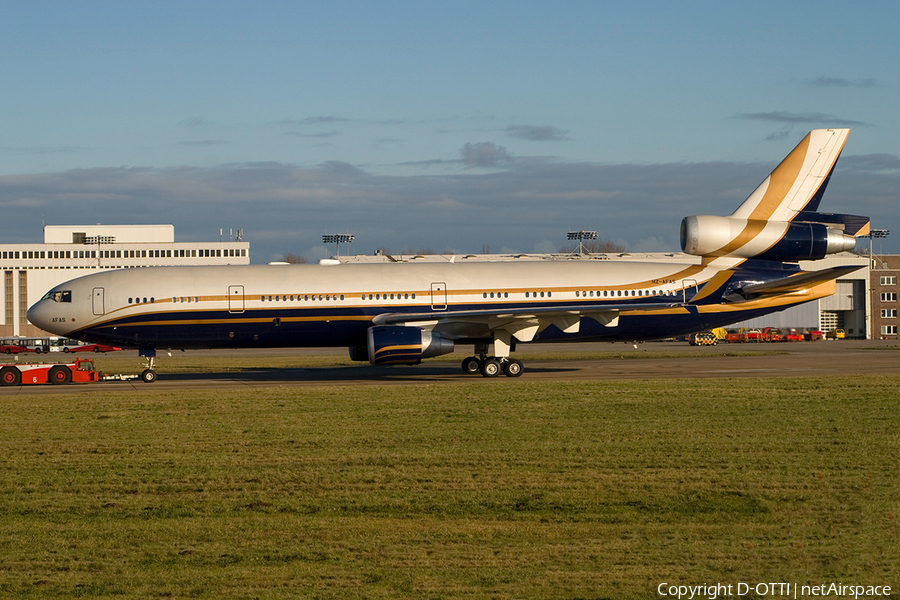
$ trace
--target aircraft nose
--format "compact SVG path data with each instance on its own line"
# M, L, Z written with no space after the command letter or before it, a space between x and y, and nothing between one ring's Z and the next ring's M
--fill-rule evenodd
M48 300L44 299L39 301L29 308L26 313L26 317L29 322L42 330L54 332L52 326L57 324L57 330L59 323L54 324L49 313Z

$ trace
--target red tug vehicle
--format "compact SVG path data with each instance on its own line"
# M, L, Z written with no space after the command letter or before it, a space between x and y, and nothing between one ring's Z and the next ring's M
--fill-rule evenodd
M72 363L48 364L9 364L0 366L0 385L11 386L52 383L57 384L82 383L96 382L102 380L102 375L94 369L94 361L90 359L82 359L78 358Z

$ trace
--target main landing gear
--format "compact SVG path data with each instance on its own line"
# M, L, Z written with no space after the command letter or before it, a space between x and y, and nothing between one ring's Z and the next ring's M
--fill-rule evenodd
M496 377L502 373L508 377L520 377L524 371L524 364L520 361L509 357L510 344L509 339L505 339L501 336L496 336L494 342L495 352L498 356L491 357L487 356L488 344L477 344L475 348L477 355L468 357L462 361L461 366L463 373L473 375L479 373L485 377Z

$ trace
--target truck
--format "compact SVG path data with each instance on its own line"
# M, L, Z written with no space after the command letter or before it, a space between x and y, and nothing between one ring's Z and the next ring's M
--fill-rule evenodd
M100 381L103 377L94 367L94 361L90 359L83 359L77 358L75 362L55 364L12 364L0 365L0 386L13 386L50 383L54 384L87 383Z

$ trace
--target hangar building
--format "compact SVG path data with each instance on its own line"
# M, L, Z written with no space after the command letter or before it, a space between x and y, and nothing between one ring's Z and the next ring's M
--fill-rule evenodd
M174 225L97 225L84 226L45 226L43 244L0 244L0 267L3 273L4 288L0 326L0 337L48 335L27 322L26 311L51 288L68 280L104 270L152 266L227 265L249 265L249 243L241 241L195 242L175 242Z

